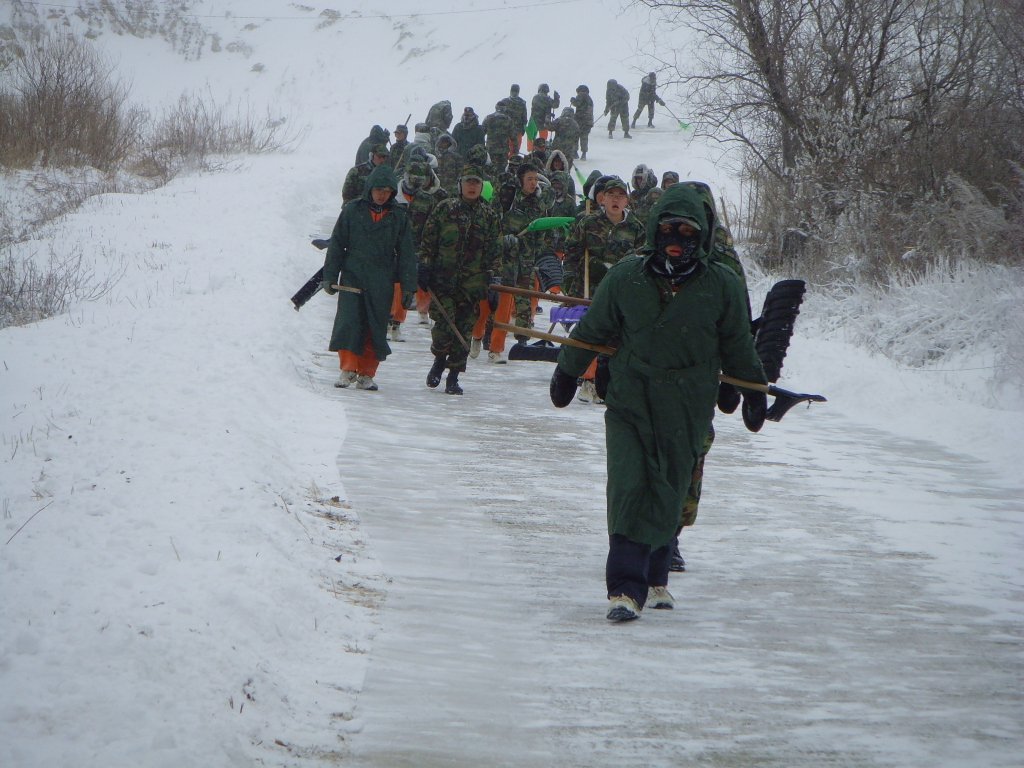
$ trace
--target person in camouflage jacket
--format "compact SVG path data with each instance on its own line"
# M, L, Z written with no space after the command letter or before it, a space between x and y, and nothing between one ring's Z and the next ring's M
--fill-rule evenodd
M498 174L496 169L489 158L485 145L478 145L471 148L467 156L467 164L472 165L483 174L484 181L491 182L493 187Z
M411 222L414 243L418 257L423 230L427 219L438 203L449 197L449 193L441 187L440 180L427 161L418 160L411 162L399 184L399 193L396 200L399 205L405 205ZM421 324L429 324L429 294L417 287L415 302ZM405 313L392 306L392 329L396 321L400 325L405 319Z
M510 113L508 101L504 99L496 103L495 111L483 119L482 127L486 134L485 145L492 162L499 165L505 162L512 152L512 146L514 142L517 128Z
M368 136L362 140L357 150L355 158L355 165L367 162L370 156L371 150L378 145L382 144L386 146L388 144L390 136L389 132L380 125L373 125Z
M599 210L579 216L571 227L565 249L566 255L564 265L566 274L562 289L568 295L583 297L592 296L606 273L617 262L643 244L645 235L644 225L626 207L628 198L625 183L617 177L609 177L596 194ZM589 272L589 285L585 286L584 276Z
M585 161L589 145L589 136L595 122L594 113L594 103L589 93L589 89L587 85L582 84L576 88L576 95L570 98L570 104L575 108L575 118L579 126L579 155L573 154L573 159L580 159Z
M395 127L394 132L395 141L391 145L389 152L389 156L388 165L394 169L397 167L402 156L406 148L409 144L408 137L408 128L405 124L400 124Z
M435 129L441 132L447 132L452 124L453 118L453 114L451 104L449 100L444 100L432 105L424 122L429 129Z
M482 199L484 175L481 169L468 164L461 172L457 196L441 201L427 218L420 245L419 288L435 293L430 310L433 321L431 351L435 359L427 377L427 386L438 387L445 367L448 371L445 393L460 395L464 392L458 381L459 373L465 371L469 350L457 336L456 328L467 346L476 319L479 302L485 298L493 277L501 273L502 267L499 243L501 228L499 211Z
M522 139L528 120L528 106L526 102L520 95L520 86L517 84L512 84L510 88L510 94L507 100L509 107L509 113L512 118L516 130L514 140L514 145L512 151L514 154L519 153Z
M465 160L459 152L455 141L451 135L444 133L439 137L435 146L435 155L437 162L436 170L442 186L450 194L455 188L463 165L465 164Z
M545 82L538 86L538 92L533 97L531 103L530 119L537 128L537 135L546 139L553 110L560 106L560 96L556 90L552 98L549 94L549 87ZM528 145L528 150L532 150L532 145Z
M642 79L638 97L638 106L632 117L632 127L635 128L637 120L642 113L645 107L648 109L648 127L654 127L653 122L654 106L655 102L665 107L665 103L656 93L657 84L655 72L651 72Z
M552 152L559 151L565 155L568 166L565 170L571 170L573 159L579 155L577 150L581 129L576 119L574 110L570 107L565 107L557 119L550 122L550 128L555 131L555 136L551 146Z
M540 172L532 163L524 162L517 171L519 185L510 207L505 211L502 221L502 234L516 237L515 249L515 285L521 288L532 289L534 284L534 270L536 259L540 252L550 247L546 242L548 237L545 232L523 232L525 228L536 219L548 216L551 204L551 196L544 193L540 186ZM516 297L516 325L532 329L534 323L529 298Z
M329 296L338 293L338 303L329 349L339 353L341 375L336 386L344 388L354 383L358 389L376 390L375 376L378 364L390 354L391 350L387 342L388 321L396 282L400 285L400 290L412 294L416 285L416 258L410 222L405 210L395 204L397 185L392 169L383 161L367 176L364 195L342 208L331 236L324 262L322 288ZM336 291L336 283L359 291Z
M611 114L608 126L609 138L613 138L613 133L617 119L621 119L621 123L625 138L632 138L629 133L629 94L628 90L614 79L610 79L607 83L606 92L606 106L602 116Z
M362 197L365 190L366 180L374 169L382 164L386 165L389 158L389 152L386 144L377 144L372 147L367 160L362 162L350 169L344 181L342 189L342 202L343 206Z
M632 177L632 184L633 188L629 195L629 206L634 216L644 223L652 206L659 196L658 192L651 193L658 187L658 180L654 171L644 164L640 164L635 167Z
M470 149L475 146L485 144L485 133L480 124L478 116L472 107L466 107L459 122L453 129L451 134L457 145L460 154L466 161Z

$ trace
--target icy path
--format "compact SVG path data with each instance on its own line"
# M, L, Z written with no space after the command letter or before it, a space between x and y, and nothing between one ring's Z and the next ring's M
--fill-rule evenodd
M1019 552L1024 489L1009 487L971 459L860 424L836 400L751 436L735 416L716 419L720 435L711 456L701 517L683 544L690 570L672 577L676 611L648 611L638 622L613 627L604 620L603 566L605 551L602 408L577 404L558 412L547 401L548 365L523 363L498 367L471 360L462 399L424 388L429 333L411 318L405 342L380 370L381 392L335 391L351 421L338 464L348 495L391 582L358 711L362 729L351 741L356 764L364 766L914 766L1019 766L1024 741L1020 566L1006 564L1005 552ZM332 358L318 356L317 384L327 387L336 374ZM380 487L381 466L389 467L397 482Z

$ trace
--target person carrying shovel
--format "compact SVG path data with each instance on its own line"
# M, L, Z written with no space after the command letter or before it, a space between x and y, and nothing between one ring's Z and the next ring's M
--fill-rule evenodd
M569 338L598 347L617 346L609 362L610 381L606 393L607 509L609 549L606 565L607 619L618 622L638 618L643 607L672 608L675 602L667 587L671 549L695 464L701 452L719 390L719 373L761 385L767 380L751 338L746 296L736 275L725 266L709 260L716 225L697 191L682 184L668 188L652 209L646 227L645 245L634 255L611 267L595 292L588 311ZM570 404L576 392L577 380L597 354L596 350L564 344L550 383L551 401L559 408ZM766 418L766 393L743 389L743 419L749 430L758 431Z

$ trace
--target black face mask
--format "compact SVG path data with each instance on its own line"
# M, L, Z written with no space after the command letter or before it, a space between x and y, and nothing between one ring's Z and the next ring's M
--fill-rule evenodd
M695 262L700 240L699 232L689 236L683 236L679 232L677 227L666 233L659 228L655 236L655 248L657 252L665 256L667 261L674 262L678 265L687 262ZM666 249L671 246L679 246L683 251L678 257L669 255Z

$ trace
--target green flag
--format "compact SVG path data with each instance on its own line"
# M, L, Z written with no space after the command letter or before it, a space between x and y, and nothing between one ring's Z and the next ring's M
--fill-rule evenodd
M489 202L492 200L494 189L492 183L489 181L484 181L481 196L485 201Z
M534 119L531 118L526 127L525 132L531 144L535 139L538 133L538 129Z

